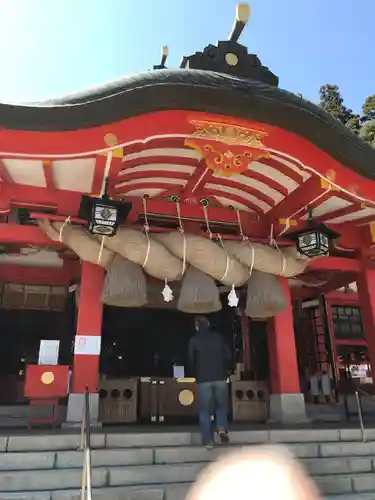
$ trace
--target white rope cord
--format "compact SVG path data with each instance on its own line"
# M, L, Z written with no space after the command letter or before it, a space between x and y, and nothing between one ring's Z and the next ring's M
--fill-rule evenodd
M146 253L144 261L142 265L143 269L145 267L148 261L150 253L151 246L151 242L149 234L150 228L148 221L147 210L147 201L145 197L143 197L144 218L145 220L144 226L143 228L148 241Z
M251 258L251 262L249 270L249 279L251 276L253 271L255 260L255 249L252 243L249 238L249 237L244 234L239 210L237 209L236 211L239 228L240 232L240 236L242 237L242 241L247 243L250 247L252 253Z
M240 236L241 236L243 240L245 240L245 236L243 230L243 228L241 220L240 213L238 209L236 209L237 221L238 221Z
M210 239L214 238L213 237L213 234L210 227L209 222L207 208L204 204L203 207L203 209L205 220L207 231L209 235Z
M71 216L68 216L65 220L60 229L59 234L59 242L62 243L63 243L63 232L68 223L69 225L71 221Z
M274 236L274 226L275 225L271 224L270 234L270 238L269 243L270 245L275 247L279 252L281 257L282 266L281 269L280 276L284 276L284 275L286 268L286 261L285 257L283 253L279 247Z
M184 274L186 269L187 251L187 242L182 220L181 216L180 203L176 201L176 206L179 225L179 230L183 238L183 249L182 270L182 277Z
M251 276L253 271L255 260L255 249L252 243L248 237L246 237L246 240L250 247L252 252L251 262L249 270L249 279Z
M101 242L98 258L98 264L99 266L102 257L104 246L105 237L103 234L101 241Z
M220 281L223 281L226 277L228 273L230 264L229 255L224 245L220 234L218 234L217 237L222 247L226 254L226 268L224 273ZM203 210L206 224L207 231L209 234L210 239L214 238L213 237L213 234L210 227L208 216L207 208L204 204L203 206Z
M218 234L217 237L218 241L219 239L220 244L224 251L226 255L226 266L225 271L220 281L223 281L226 277L228 273L230 265L230 260L229 255L223 243L222 238L220 234ZM234 285L232 285L233 290L234 289Z
M107 152L107 154L106 161L104 170L103 179L100 195L101 196L105 195L106 183L110 172L113 155L113 151L111 150Z

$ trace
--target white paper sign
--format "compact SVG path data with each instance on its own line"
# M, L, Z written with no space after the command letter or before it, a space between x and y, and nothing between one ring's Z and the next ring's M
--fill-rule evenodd
M173 365L173 378L177 378L176 379L180 378L184 378L185 376L184 366Z
M39 355L38 364L41 365L58 365L59 349L60 340L41 340L40 343Z
M352 379L353 378L366 378L368 375L370 366L366 364L353 365L355 364L351 365L350 365L349 369L350 369Z
M101 349L101 336L94 336L76 335L75 340L75 344L74 353L82 355L100 355Z

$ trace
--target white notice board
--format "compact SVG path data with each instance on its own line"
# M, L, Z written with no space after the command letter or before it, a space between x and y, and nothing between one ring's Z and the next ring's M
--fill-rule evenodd
M75 343L74 354L87 355L100 355L101 349L101 336L96 336L76 335L75 339Z
M185 371L184 366L178 365L174 365L173 368L173 378L184 378L185 376Z
M59 349L60 340L41 340L40 345L38 363L40 365L58 365Z

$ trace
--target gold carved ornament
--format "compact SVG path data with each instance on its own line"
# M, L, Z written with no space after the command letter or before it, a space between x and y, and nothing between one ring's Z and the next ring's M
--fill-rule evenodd
M261 140L268 135L265 132L238 126L213 122L201 121L194 120L190 122L196 129L192 136L186 139L184 144L200 153L201 157L205 159L207 168L219 175L228 177L245 172L251 162L270 156Z

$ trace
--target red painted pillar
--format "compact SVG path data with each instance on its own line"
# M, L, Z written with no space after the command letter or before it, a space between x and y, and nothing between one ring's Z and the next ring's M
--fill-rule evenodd
M271 390L270 403L270 419L274 421L289 422L293 422L306 421L305 406L304 398L300 391L300 386L297 359L297 354L294 331L292 303L288 280L280 277L280 283L287 302L287 307L273 318L269 319L268 330L268 339L270 370L270 386Z
M78 422L82 419L83 405L83 394L87 385L90 393L90 408L92 420L96 420L98 415L98 393L99 365L101 345L102 317L103 308L101 297L104 280L104 269L91 263L83 262L82 266L80 291L78 308L77 331L75 341L71 393L69 399L67 422Z
M367 342L369 359L371 367L371 371L373 379L373 384L375 381L375 269L368 269L364 266L358 277L357 282L359 303L361 310L361 314L363 325L365 338Z

